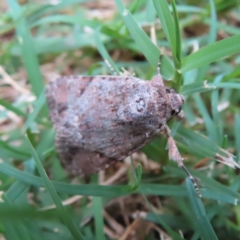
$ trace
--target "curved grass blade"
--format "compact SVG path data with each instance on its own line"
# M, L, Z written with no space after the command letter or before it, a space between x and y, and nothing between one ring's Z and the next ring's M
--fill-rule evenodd
M154 44L147 35L138 24L135 20L130 12L126 9L125 8L121 0L115 0L115 2L126 26L128 29L132 37L138 46L138 47L151 65L155 68L157 68L158 63L159 59L161 53L157 46L154 45ZM171 62L167 57L163 56L161 60L161 72L164 78L167 79L172 79L172 78L174 74L174 69Z
M107 60L108 62L111 66L116 72L119 76L120 72L118 68L110 56L105 47L102 41L101 42L100 30L98 27L95 31L95 37L96 45L98 49L99 52L104 60L105 61Z
M41 175L42 178L45 186L47 189L52 199L56 206L56 208L62 220L66 225L74 238L75 239L84 239L84 238L79 229L72 220L69 215L58 196L52 184L49 180L45 171L42 166L41 162L37 154L27 136L26 134L25 137L29 146L31 152L33 156L40 175Z
M130 33L132 37L135 41L145 57L146 57L148 61L152 66L156 68L159 60L160 55L160 51L159 50L150 39L147 35L138 24L135 20L131 13L125 8L121 0L115 0L115 2L124 22Z

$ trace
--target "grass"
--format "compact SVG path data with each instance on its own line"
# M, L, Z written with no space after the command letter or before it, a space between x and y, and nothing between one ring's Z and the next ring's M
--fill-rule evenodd
M111 1L107 5L81 0L63 1L57 4L23 1L22 6L15 0L9 0L0 4L0 8L3 12L0 17L0 53L0 158L2 162L0 170L1 189L0 218L0 235L7 239L159 239L160 234L165 239L239 239L240 229L239 205L240 195L238 191L240 186L238 163L240 155L240 70L239 66L240 56L239 8L237 1L192 1L191 6L188 1L150 1L136 0L126 4L119 0ZM104 172L92 176L87 183L82 179L69 177L60 164L54 145L54 134L48 115L44 92L44 85L62 75L84 74L89 75L105 74L109 71L103 60L107 59L118 74L124 68L135 73L140 79L151 79L156 73L159 56L161 60L161 73L169 85L185 96L186 102L183 108L185 116L184 122L171 121L170 125L181 154L186 158L185 163L192 174L197 180L203 199L198 198L191 182L177 165L167 159L166 138L162 136L143 148L141 153L133 154L134 163L130 164L126 161L116 164Z

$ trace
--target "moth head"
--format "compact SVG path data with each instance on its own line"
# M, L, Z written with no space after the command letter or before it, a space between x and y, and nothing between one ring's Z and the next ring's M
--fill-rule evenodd
M168 102L170 107L171 113L171 117L179 115L181 111L181 107L184 103L185 100L183 96L177 93L174 89L168 88L165 89L166 93Z

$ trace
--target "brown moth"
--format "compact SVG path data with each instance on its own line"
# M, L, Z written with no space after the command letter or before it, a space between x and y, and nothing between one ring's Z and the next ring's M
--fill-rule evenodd
M182 104L184 103L184 97L172 89L164 86L163 79L159 73L150 82L133 77L119 76L79 76L63 77L54 82L50 83L46 91L47 100L50 111L50 117L56 131L56 145L61 159L66 169L72 174L80 176L84 176L92 174L102 170L114 163L122 160L138 150L160 134L165 133L168 139L169 154L169 158L176 162L187 171L183 164L183 159L180 154L174 140L171 136L171 132L167 125L167 121L173 117L180 114Z

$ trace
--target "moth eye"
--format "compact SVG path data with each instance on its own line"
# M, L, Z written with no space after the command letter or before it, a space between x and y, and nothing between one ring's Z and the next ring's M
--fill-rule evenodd
M178 109L174 110L171 111L171 115L178 115L181 111L182 107L181 109L181 105Z
M172 116L176 114L175 110L172 110L171 113Z

